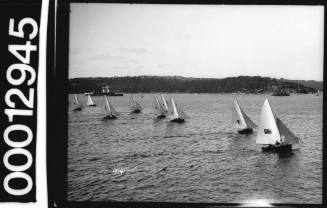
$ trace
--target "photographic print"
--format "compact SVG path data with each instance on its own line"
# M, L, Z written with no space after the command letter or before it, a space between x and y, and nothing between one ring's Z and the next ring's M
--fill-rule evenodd
M71 3L69 16L68 119L67 201L113 202L190 202L213 203L246 203L252 200L261 201L263 206L270 203L303 204L322 204L323 59L324 6L232 5L194 5L87 3Z

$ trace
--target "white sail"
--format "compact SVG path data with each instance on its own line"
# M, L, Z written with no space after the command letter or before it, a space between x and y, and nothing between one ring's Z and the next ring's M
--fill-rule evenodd
M166 116L168 113L168 105L166 100L163 95L162 93L161 96L161 105L163 106Z
M167 101L168 115L169 117L173 117L174 113L173 107L172 104L172 98L170 97L171 98Z
M179 115L181 119L189 119L190 117L176 104L175 104L178 114Z
M108 113L108 115L113 116L111 115L117 116L121 115L116 111L108 100L106 95L104 96L105 98L105 108Z
M169 115L171 119L179 119L177 118L184 119L189 119L190 117L176 104L175 103L173 99L173 98L170 99L169 108Z
M247 116L247 115L243 110L241 107L241 111L243 115L243 117L245 121L247 127L250 128L254 128L258 126Z
M133 96L131 96L129 102L129 106L132 111L137 110L142 110L142 107L140 103L135 100L134 100Z
M170 103L171 107L170 112L170 116L172 119L176 119L180 117L177 110L176 106L172 97L171 96Z
M162 105L159 101L156 96L154 96L153 101L153 109L155 114L158 115L166 115L165 109L164 109Z
M282 142L286 144L292 144L299 143L299 138L293 134L279 118L276 118L276 123L278 127Z
M89 106L95 105L94 104L93 100L92 100L90 95L88 93L88 97L87 104Z
M83 108L83 106L79 100L76 94L75 95L75 100L73 104L74 104L76 109L77 108L80 107L78 108Z
M232 110L232 113L233 127L239 129L246 129L247 127L246 122L243 116L241 109L238 104L237 100L235 98L234 103Z
M280 133L277 126L273 113L269 104L268 99L266 99L264 103L261 111L260 120L256 142L258 144L276 144L276 141L281 143Z

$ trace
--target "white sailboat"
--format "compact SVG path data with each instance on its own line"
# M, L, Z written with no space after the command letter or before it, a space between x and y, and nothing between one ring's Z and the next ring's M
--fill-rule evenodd
M293 134L279 118L273 114L268 99L266 99L263 105L261 112L260 120L256 142L257 144L268 145L268 146L262 148L263 151L286 152L292 151L292 144L299 143L299 138Z
M157 116L158 118L162 118L166 117L166 111L162 104L161 104L156 96L154 96L153 101L153 108L154 112Z
M105 105L104 107L106 111L107 114L108 115L103 118L107 119L113 119L117 118L117 116L121 115L116 111L108 100L106 95L104 96L105 100Z
M96 105L91 98L90 94L86 95L88 96L87 99L87 105L90 106L96 106Z
M143 108L142 108L141 104L134 99L133 96L131 96L129 101L129 105L130 109L133 113L140 113Z
M73 104L74 108L73 110L75 111L79 111L82 110L83 106L79 100L76 94L74 95L75 99Z
M170 99L169 108L169 113L171 120L171 122L184 122L185 119L189 119L190 117L176 104L175 103L173 99L173 98Z
M237 129L240 134L249 134L253 132L253 127L254 129L257 125L247 116L243 110L239 105L236 99L235 98L234 103L232 110L232 113L233 127Z

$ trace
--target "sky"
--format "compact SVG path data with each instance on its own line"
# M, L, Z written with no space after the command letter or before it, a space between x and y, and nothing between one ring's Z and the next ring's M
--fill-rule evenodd
M138 4L100 4L72 3L70 17L69 62L69 78L88 77L137 76L141 75L178 76L208 78L222 78L236 76L265 76L298 80L298 79L323 81L323 42L324 12L322 6L281 6L233 5L160 5Z

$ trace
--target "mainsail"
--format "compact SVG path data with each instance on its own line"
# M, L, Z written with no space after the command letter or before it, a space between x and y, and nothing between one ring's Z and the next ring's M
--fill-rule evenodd
M116 116L119 116L120 114L116 111L108 100L106 95L104 96L105 98L105 107L104 107L106 111L107 111L109 116L114 116L112 115Z
M232 109L232 116L233 124L234 128L241 129L246 129L247 127L245 120L242 113L241 109L238 104L237 100L235 98L234 103L234 105Z
M140 103L135 100L134 100L133 96L131 96L129 102L129 106L132 111L137 110L142 110L142 107Z
M171 98L171 102L170 103L171 107L171 111L170 111L172 119L176 119L179 118L179 117L176 106L172 97Z
M232 109L232 114L233 124L234 128L240 129L255 128L257 125L247 116L243 110L238 104L237 100L235 98L234 103L234 105Z
M75 95L75 100L73 104L75 105L75 108L82 108L83 106L79 100L76 94Z
M93 100L92 100L90 95L88 95L87 105L90 106L94 105L94 104Z
M163 107L166 115L167 113L168 115L168 105L166 100L163 95L162 93L161 95L161 104Z
M299 138L293 134L279 118L276 118L276 123L278 127L281 138L284 144L285 143L287 144L290 143L292 144L299 143Z
M155 114L160 115L166 115L165 109L164 108L157 98L158 97L154 96L153 101L153 107Z
M189 119L190 117L176 104L175 103L173 99L173 98L170 99L169 108L169 114L172 119L179 119L177 118L184 119Z
M276 144L276 141L281 142L280 132L279 131L278 127L275 121L275 118L272 111L268 101L268 99L266 99L264 103L261 111L260 120L256 142L258 144Z

